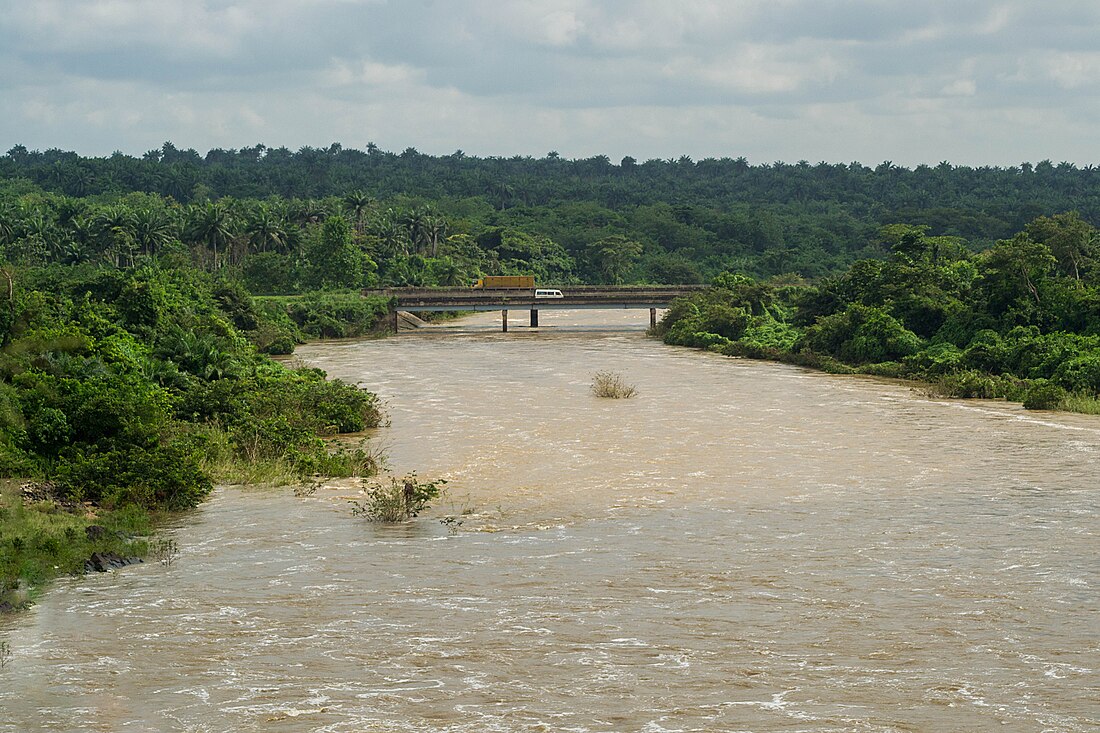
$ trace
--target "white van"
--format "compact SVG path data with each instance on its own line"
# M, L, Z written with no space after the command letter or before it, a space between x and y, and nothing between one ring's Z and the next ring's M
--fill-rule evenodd
M564 297L561 291L556 289L536 289L534 292L534 298L562 298Z

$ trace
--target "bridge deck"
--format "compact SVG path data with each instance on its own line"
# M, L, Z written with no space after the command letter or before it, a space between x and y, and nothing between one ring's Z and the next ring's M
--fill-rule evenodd
M516 309L548 310L553 309L612 309L635 308L642 309L665 308L675 299L705 288L705 286L636 286L618 287L596 286L570 286L561 288L562 298L535 298L532 289L414 288L393 288L362 291L365 295L395 299L395 310L415 312L422 311L457 310L482 311Z

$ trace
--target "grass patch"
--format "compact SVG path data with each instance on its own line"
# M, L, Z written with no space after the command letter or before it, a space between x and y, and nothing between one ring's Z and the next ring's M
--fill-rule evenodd
M1077 393L1069 393L1063 397L1058 409L1077 413L1093 415L1100 415L1100 397L1094 395L1090 395Z
M56 576L83 573L85 560L94 552L113 553L124 556L144 556L149 549L145 538L151 531L152 518L148 512L135 506L113 511L97 509L93 515L80 506L72 511L54 501L24 502L16 481L5 481L0 488L0 604L14 608L24 607L30 600L35 588ZM103 529L89 531L92 525Z
M302 447L290 445L277 446L263 445L250 441L251 434L242 435L213 424L192 427L191 436L202 448L200 467L217 484L246 484L272 486L287 486L299 484L306 478L313 476L340 477L365 477L375 475L384 464L384 449L364 439L353 442L345 438L325 439L313 437Z

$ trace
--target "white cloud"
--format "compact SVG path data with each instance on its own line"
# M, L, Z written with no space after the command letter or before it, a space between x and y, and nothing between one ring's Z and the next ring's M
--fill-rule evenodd
M833 81L843 70L845 65L828 53L808 53L794 45L782 46L745 43L728 54L700 62L695 59L679 59L666 66L669 76L683 83L701 81L719 88L751 94L768 94L796 92L810 84L821 84Z
M545 41L554 46L563 46L571 44L576 40L584 29L584 25L577 17L574 11L556 11L544 16L544 35Z
M360 60L351 62L338 60L321 74L322 83L327 86L352 86L365 85L371 87L407 87L414 84L418 85L424 83L424 71L405 64L389 64Z
M943 87L941 93L946 96L970 97L975 95L977 88L974 79L956 79Z
M27 47L70 53L108 48L126 44L157 45L226 57L238 50L241 37L257 24L259 17L246 6L233 6L211 10L206 3L183 0L107 0L100 2L67 2L63 0L35 0L35 2L20 3L8 10L5 24L17 30Z
M1100 52L1071 52L1069 53L1051 53L1044 56L1040 61L1040 68L1049 78L1061 87L1068 90L1074 90L1089 86L1095 86L1100 84Z
M69 147L86 153L141 152L168 139L187 147L237 147L259 141L293 148L338 141L350 147L375 142L383 147L445 153L461 148L472 154L542 154L554 148L567 156L653 157L743 155L755 160L853 160L1017 162L1028 157L1094 162L1093 132L1081 121L1096 119L1100 55L1095 49L1100 5L1083 0L1038 6L1024 0L932 1L888 4L878 0L515 0L312 0L39 0L9 5L0 16L0 88L7 114L0 117L0 151L20 142L33 147Z

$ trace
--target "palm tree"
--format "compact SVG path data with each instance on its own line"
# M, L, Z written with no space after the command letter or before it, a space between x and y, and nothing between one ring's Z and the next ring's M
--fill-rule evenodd
M459 266L449 257L445 257L437 261L434 268L437 284L441 286L452 287L461 285L467 280Z
M398 220L405 230L407 240L412 246L414 252L420 252L421 213L421 209L411 209L399 215Z
M439 242L447 237L447 223L445 218L428 211L426 215L422 220L421 227L422 235L431 247L431 256L436 258Z
M590 259L608 283L617 285L622 284L624 275L628 272L642 252L642 245L621 235L611 235L588 245L587 252Z
M375 200L360 190L355 190L346 195L343 200L344 205L354 223L354 227L358 238L361 242L364 235L366 216Z
M14 207L8 204L0 205L0 246L11 244L17 238L19 229L19 218Z
M291 214L291 218L294 223L303 228L310 224L317 224L323 222L328 213L325 208L324 204L313 199L309 199L302 201L295 201Z
M178 226L163 209L148 206L137 210L133 215L135 241L144 255L149 256L154 255L167 244L178 236Z
M92 226L100 246L100 251L117 267L122 267L124 262L126 266L132 266L135 243L134 230L134 217L129 208L123 205L114 205L101 210L93 217Z
M408 256L409 242L408 230L403 221L393 209L388 209L378 221L376 233L384 256L391 258L401 255Z
M267 203L260 203L252 210L245 228L245 232L252 247L266 253L269 247L277 251L283 250L287 245L288 240L287 229L287 223L284 217Z
M96 244L97 236L95 214L84 214L71 220L67 228L72 245L72 250L69 254L71 263L92 262L96 253Z
M438 215L429 207L424 207L409 211L400 218L407 231L409 239L417 252L425 252L430 248L432 257L436 256L439 242L445 238L447 226L444 218Z
M191 241L209 248L213 251L213 269L217 270L219 266L218 257L218 246L225 247L233 239L235 223L227 207L220 201L206 203L191 207L188 218L187 235Z

